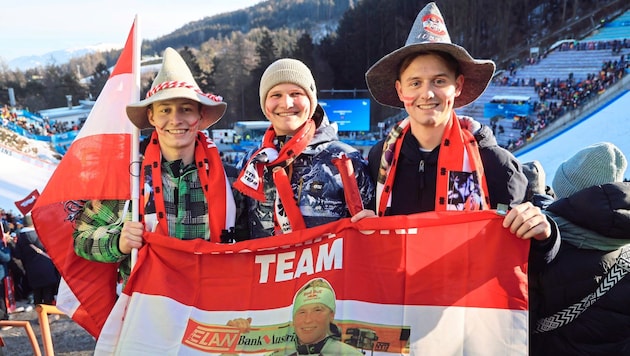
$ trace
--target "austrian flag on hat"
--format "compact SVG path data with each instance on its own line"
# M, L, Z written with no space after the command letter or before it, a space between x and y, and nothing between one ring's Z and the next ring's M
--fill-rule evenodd
M418 15L414 23L404 46L388 54L372 66L366 73L366 80L368 88L375 99L381 104L403 109L404 105L399 99L395 87L400 64L407 57L418 53L438 51L448 53L459 63L459 69L465 80L461 93L455 100L454 104L455 108L464 106L474 101L481 95L488 85L494 74L495 68L494 62L490 60L481 60L475 59L462 47L452 43L442 15L435 3L431 2L424 7Z

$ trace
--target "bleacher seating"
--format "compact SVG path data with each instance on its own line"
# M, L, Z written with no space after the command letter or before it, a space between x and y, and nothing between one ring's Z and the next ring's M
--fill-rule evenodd
M511 75L506 71L498 74L479 99L465 107L456 110L459 115L468 115L485 124L490 125L490 117L484 117L484 106L496 95L526 95L531 97L533 101L538 101L538 96L533 86L526 86L530 79L540 82L546 79L551 80L559 79L566 80L572 74L574 79L580 81L586 79L589 74L598 74L601 70L603 63L610 61L618 61L623 54L627 61L630 56L630 48L624 48L619 52L613 53L612 49L588 50L566 50L562 51L557 48L548 53L535 64L529 64L516 68L515 72ZM630 39L630 11L628 11L581 41L602 41ZM503 119L496 123L504 128L504 133L500 134L496 132L498 144L505 146L510 139L514 140L520 136L520 130L512 128L513 119ZM509 76L509 85L498 85L502 76ZM525 86L515 84L524 82Z
M619 60L621 54L626 54L630 53L630 49L626 49L619 53L614 53L609 49L604 50L569 50L565 51L555 50L551 52L537 64L527 65L517 70L511 79L516 80L524 79L526 81L530 78L535 78L538 82L546 78L550 80L558 79L565 80L572 74L576 80L584 80L590 74L598 74L601 70L603 62Z
M626 11L625 13L616 18L612 22L607 23L601 28L595 31L584 39L590 41L598 41L621 40L629 38L628 32L630 31L630 11Z

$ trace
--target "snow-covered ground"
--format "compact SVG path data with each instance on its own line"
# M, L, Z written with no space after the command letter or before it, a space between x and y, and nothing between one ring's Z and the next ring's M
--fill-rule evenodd
M0 143L0 208L20 214L14 202L22 199L35 189L41 193L53 172L56 167L55 153L49 149L47 144L33 140L25 139L31 143L31 147L36 148L38 153L38 157L32 157Z
M623 151L626 156L630 155L630 114L628 110L630 106L630 91L627 91L610 104L575 126L556 136L522 153L517 154L517 158L523 162L535 160L540 161L544 168L547 176L547 184L550 184L557 167L581 148L594 143L606 141L614 143ZM38 148L40 159L29 157L0 145L0 207L18 213L14 202L22 199L35 189L42 192L55 167L52 163L52 152L48 152L41 148L40 143L33 142ZM626 178L630 178L630 173L626 172Z
M615 100L578 124L524 152L517 154L517 158L522 162L536 160L540 161L545 171L547 184L550 185L558 166L578 151L586 146L605 141L615 144L624 154L630 160L630 91L626 91ZM626 171L625 178L630 178L630 171Z

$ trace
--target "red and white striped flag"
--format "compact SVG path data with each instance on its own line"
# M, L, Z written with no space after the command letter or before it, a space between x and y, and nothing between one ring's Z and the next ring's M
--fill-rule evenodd
M135 129L127 117L125 110L126 105L139 99L139 43L136 17L120 57L80 132L59 164L34 206L32 214L36 230L57 268L77 300L58 297L57 307L67 313L93 336L98 335L116 299L117 265L93 262L78 257L73 250L73 222L82 200L99 199L130 199L132 183L130 163L133 149L132 138Z
M295 339L292 323L292 311L295 292L312 278L325 278L334 289L336 300L335 324L341 331L341 341L373 355L526 355L528 347L528 312L527 273L529 242L517 238L501 225L503 217L492 211L472 212L439 212L365 219L354 225L347 219L277 237L240 242L235 244L215 244L200 240L183 241L145 231L145 244L139 252L138 263L104 327L96 346L96 355L175 354L179 355L224 354L264 354L290 347ZM251 330L247 333L225 325L234 318L251 318Z

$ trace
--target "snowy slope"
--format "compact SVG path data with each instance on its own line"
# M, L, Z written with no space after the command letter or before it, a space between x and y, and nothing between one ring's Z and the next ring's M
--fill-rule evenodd
M22 199L35 189L38 189L41 194L49 178L56 167L56 165L40 159L31 157L19 152L4 146L0 146L0 208L19 214L14 202Z
M524 152L517 153L517 158L522 162L536 160L540 161L545 171L547 184L550 185L558 166L582 148L595 143L606 141L616 144L630 161L630 91L626 91L614 101L578 124ZM630 172L627 171L625 177L630 179Z

